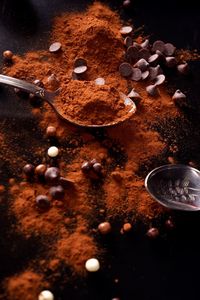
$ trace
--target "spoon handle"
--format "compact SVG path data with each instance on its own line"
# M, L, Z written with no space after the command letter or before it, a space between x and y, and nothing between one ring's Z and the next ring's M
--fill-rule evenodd
M52 102L55 95L53 93L49 92L42 88L37 86L34 84L27 82L27 81L0 74L0 83L14 87L16 87L26 92L31 93L43 99L49 101L47 102Z

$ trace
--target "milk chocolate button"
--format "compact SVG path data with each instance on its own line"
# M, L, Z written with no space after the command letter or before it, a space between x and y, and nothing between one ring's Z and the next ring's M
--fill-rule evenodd
M164 54L167 56L172 56L174 53L176 49L176 48L173 44L169 43L166 43L164 49Z
M133 70L132 66L128 63L122 63L119 68L119 70L120 74L124 77L130 77L132 75L133 71Z
M163 41L159 40L158 40L154 42L152 47L152 51L155 52L157 51L155 50L158 50L163 53L165 50L165 43Z
M132 70L132 74L131 78L133 81L137 81L141 80L142 76L142 71L138 68L133 68Z
M125 26L121 28L120 32L122 35L126 35L130 34L133 30L134 29L130 26Z
M52 53L54 53L58 52L61 48L61 43L59 42L54 42L56 43L51 44L49 48L49 51Z

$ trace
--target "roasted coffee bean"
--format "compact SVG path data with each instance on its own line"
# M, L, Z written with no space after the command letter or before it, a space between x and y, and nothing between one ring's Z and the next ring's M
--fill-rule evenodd
M176 58L171 56L167 56L169 57L166 57L166 63L165 61L166 66L170 68L174 68L177 64Z
M50 202L49 198L45 195L38 195L36 198L36 204L38 207L39 208L43 210L46 210L50 208Z
M11 61L13 57L13 52L9 50L7 50L3 52L3 58L8 61Z
M189 68L187 63L185 62L186 63L179 64L177 67L178 72L181 74L186 75L188 72Z
M48 126L46 130L46 133L47 137L55 137L56 135L56 128L53 126Z
M132 68L132 73L131 80L136 81L137 81L141 80L142 76L142 71L138 68Z
M44 164L38 164L40 165L36 166L35 170L35 174L40 177L40 176L44 176L45 173L47 169L47 166Z
M176 49L176 48L173 44L169 43L166 43L164 49L164 54L167 56L172 56L174 53Z
M34 175L35 167L31 164L26 164L23 168L23 170L24 174L28 177L32 177Z
M60 177L60 172L58 168L54 167L51 167L47 169L45 173L45 179L47 183L51 185L55 185L58 184Z
M133 71L133 70L132 66L128 63L122 63L119 68L119 73L120 71L121 76L126 77L130 77L132 75Z
M63 187L60 185L56 186L54 186L50 188L49 193L53 199L54 199L58 200L63 199L63 198L65 194Z
M121 28L120 32L122 35L126 35L130 34L133 30L134 29L130 26L125 26Z
M157 228L153 227L151 228L147 231L147 236L150 238L154 239L158 237L159 235L159 230Z
M52 53L56 53L61 50L61 48L62 46L60 42L56 42L52 44L51 44L49 48L49 51Z
M98 225L98 229L101 234L105 235L111 232L111 224L110 223L106 221L107 222L103 222Z
M158 94L157 87L156 85L150 85L146 87L146 89L147 93L151 96L156 96Z
M154 42L152 47L152 51L155 52L158 50L163 53L165 50L165 43L163 41L159 40L158 40Z

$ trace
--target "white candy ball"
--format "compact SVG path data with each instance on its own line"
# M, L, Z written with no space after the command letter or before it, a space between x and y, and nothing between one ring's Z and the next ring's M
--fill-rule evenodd
M39 300L54 300L54 296L51 291L47 290L44 290L39 294L38 299Z
M95 82L96 85L104 85L105 83L105 79L100 77L96 79Z
M100 265L99 261L95 258L90 258L92 259L88 259L85 264L85 267L88 272L96 272L100 269Z
M59 149L57 147L53 146L49 148L48 151L48 156L51 157L56 157L58 155L59 151Z

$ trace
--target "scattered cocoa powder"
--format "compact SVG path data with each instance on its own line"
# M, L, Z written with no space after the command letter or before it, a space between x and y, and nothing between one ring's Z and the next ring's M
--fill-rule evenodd
M45 182L39 182L37 178L33 178L32 182L25 182L22 177L21 183L15 182L10 186L10 194L11 202L9 211L17 220L16 231L21 233L26 240L31 236L42 237L45 242L47 256L34 260L34 265L40 264L41 272L45 273L48 268L59 272L59 264L72 270L73 274L86 275L84 265L85 261L92 257L101 257L102 251L92 234L92 229L103 220L124 218L128 215L148 222L166 212L166 209L162 207L149 196L144 187L144 177L139 176L141 165L146 164L153 158L157 158L154 166L159 165L159 157L168 145L160 139L159 134L151 129L151 125L158 120L170 116L174 118L180 115L166 90L165 86L159 89L159 95L154 99L146 94L144 82L132 82L121 77L118 71L119 66L124 58L124 46L120 31L122 25L118 14L99 2L95 2L86 12L65 14L55 19L50 43L56 41L61 43L63 50L53 54L46 50L25 53L23 56L13 55L13 65L3 69L5 74L32 82L36 79L41 80L47 89L52 89L47 79L54 73L61 87L61 93L57 103L58 107L66 114L79 120L104 123L113 119L113 111L118 114L121 104L120 99L111 114L107 107L113 105L113 99L118 99L117 91L126 94L134 87L142 97L136 112L128 121L115 127L100 131L88 131L82 128L73 126L59 119L49 105L45 103L39 108L31 110L40 130L44 148L36 143L26 146L26 150L34 154L34 158L37 163L57 164L63 177L69 179L72 183L65 189L65 198L61 201L51 201L51 207L48 211L41 213L35 205L35 197L40 194L48 195L49 188ZM5 285L8 300L37 299L38 294L46 285L42 275L29 270L7 279ZM54 126L59 143L60 157L57 161L50 161L46 156L46 149L49 142L46 132L47 126ZM90 161L95 158L101 163L103 170L103 176L93 180L81 171L81 166L84 161ZM87 61L88 69L81 80L71 80L75 58L83 57ZM5 155L8 162L12 166L12 157L16 157L15 164L19 170L17 174L20 178L22 167L28 162L18 156L12 147ZM96 110L92 110L90 105L101 97L103 105ZM95 86L94 80L99 77L103 77L106 83L103 87ZM10 149L7 136L1 135L3 145ZM76 106L70 105L69 101L76 101ZM97 212L104 211L102 219ZM161 160L167 162L167 156L163 156ZM142 42L144 38L140 37L136 40ZM69 104L66 108L61 102L65 100L64 105Z

